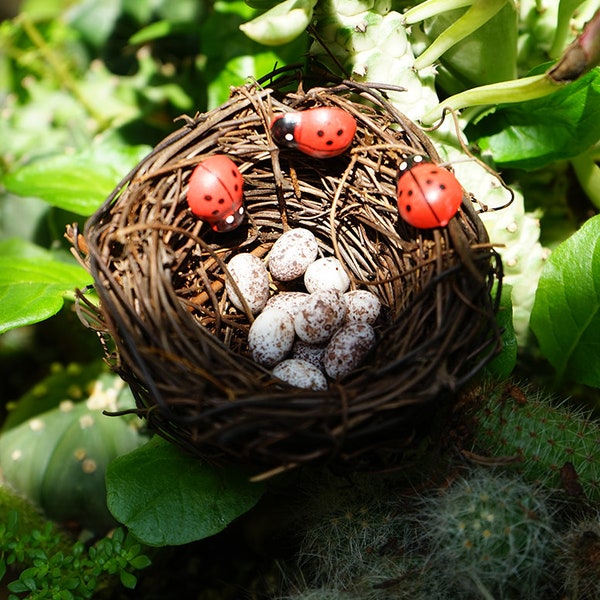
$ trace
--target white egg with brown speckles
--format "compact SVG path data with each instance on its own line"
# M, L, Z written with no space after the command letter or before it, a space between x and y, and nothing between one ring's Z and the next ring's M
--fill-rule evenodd
M312 293L324 290L334 289L343 293L350 287L350 279L341 262L336 257L325 257L317 260L310 264L304 274L304 284L308 292Z
M294 317L309 297L309 293L298 291L289 291L285 292L280 292L270 297L263 310L267 310L271 308L280 308L288 312L293 317Z
M245 311L243 303L233 285L231 279L235 281L242 297L246 300L248 307L253 314L260 312L264 307L269 297L269 274L262 260L249 253L241 253L233 256L227 265L231 278L226 278L225 285L227 293L232 304L240 311Z
M297 336L303 341L313 344L318 344L326 341L333 335L343 322L347 312L347 307L343 298L343 294L337 290L331 289L311 294L294 319L294 325Z
M295 340L290 357L304 360L312 364L321 370L323 370L323 358L326 347L326 344L311 344L298 339Z
M325 351L323 362L326 374L335 379L345 376L358 366L365 356L375 343L376 338L373 328L367 323L356 322L344 325L333 335Z
M294 340L294 320L287 312L281 309L273 308L262 312L256 318L249 329L248 340L249 350L253 360L267 367L271 367L285 358L291 350Z
M381 302L374 294L367 290L354 290L345 293L344 298L348 307L348 312L346 318L346 322L364 322L372 325L377 319L381 310Z
M291 358L293 359L287 359L279 363L273 370L273 375L289 384L300 388L316 390L323 390L327 389L327 380L324 374L316 367L305 360Z
M318 247L316 238L310 230L302 228L297 228L286 231L274 242L269 255L269 269L273 278L282 281L290 281L301 277L305 272L308 266L317 259Z

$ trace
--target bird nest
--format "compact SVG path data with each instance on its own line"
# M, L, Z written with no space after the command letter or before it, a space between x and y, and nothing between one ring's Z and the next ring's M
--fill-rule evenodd
M370 86L349 82L304 90L288 80L264 86L255 83L233 89L229 100L209 113L184 118L184 125L161 142L125 177L84 227L85 263L94 278L99 306L79 293L78 306L88 324L100 333L109 363L133 389L140 415L146 418L149 428L176 444L211 460L236 459L272 473L312 461L338 460L353 463L402 452L442 400L449 397L495 355L502 344L495 317L501 280L501 265L478 216L474 199L465 192L459 211L447 226L420 231L400 219L396 191L399 162L413 153L424 153L439 163L439 157L425 133L386 101L384 86ZM350 279L352 289L367 289L377 296L383 308L374 326L377 342L357 367L343 377L329 380L325 390L304 389L285 383L252 359L248 349L248 331L256 315L233 307L225 285L230 257L245 251L268 262L270 248L283 233L292 228L307 228L315 235L321 256L337 257ZM243 175L246 218L239 228L220 234L192 214L185 199L191 172L200 160L217 152L231 157ZM356 117L357 129L352 145L339 156L322 160L275 144L269 129L274 113L335 105ZM299 283L270 280L270 295L296 289Z

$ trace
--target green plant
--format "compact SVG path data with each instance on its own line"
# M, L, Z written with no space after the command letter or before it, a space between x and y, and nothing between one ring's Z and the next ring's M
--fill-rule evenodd
M564 592L571 598L579 600L592 600L600 596L600 519L598 513L589 517L574 521L560 537L558 548L559 563L561 571L560 575L564 583Z
M117 524L106 508L105 472L108 465L118 456L131 451L145 442L146 438L140 434L135 422L103 416L102 410L114 411L133 406L131 394L118 377L106 373L100 374L96 365L86 368L74 364L42 381L35 392L27 395L17 404L0 435L0 465L4 479L44 510L49 517L60 523L72 522L98 533L104 533ZM71 396L80 396L75 400L65 398L64 374L70 376ZM49 406L49 400L58 404L46 410L39 410L43 405Z
M548 561L552 554L555 535L552 525L552 511L548 503L548 494L541 489L514 478L484 470L478 470L458 479L446 490L422 498L422 504L415 516L418 525L428 544L428 574L441 580L442 586L454 591L457 597L481 597L489 600L514 597L547 598Z
M11 600L19 598L57 600L74 600L92 598L95 593L115 585L115 577L127 588L133 589L137 581L134 571L148 567L151 561L142 551L142 546L120 529L115 529L109 537L105 537L88 547L81 541L73 543L49 521L34 525L27 521L27 515L34 511L33 507L25 507L23 501L17 501L18 510L7 510L4 505L0 530L0 581L5 582ZM18 573L18 578L12 581L6 581L9 576ZM10 493L4 488L0 488L0 495L6 496ZM12 499L9 504L16 505Z
M557 402L546 394L510 384L487 385L478 392L472 411L476 424L474 428L474 448L480 453L494 457L511 457L519 459L512 468L518 469L528 480L540 482L551 488L562 488L560 473L566 462L570 463L574 469L585 496L595 503L600 499L600 423L592 417L590 413L565 401Z
M600 189L598 107L597 4L594 0L450 1L372 0L264 0L199 2L195 0L121 0L113 2L24 0L22 15L0 23L0 333L3 372L21 371L31 390L7 414L3 436L67 399L76 403L80 377L71 367L52 375L49 395L38 393L57 351L57 337L43 338L49 318L61 332L75 289L92 283L62 240L65 224L80 222L93 212L128 170L174 127L173 118L215 107L228 97L229 87L266 74L276 66L314 61L340 75L407 88L388 91L389 100L412 118L427 124L441 117L444 107L457 111L430 134L444 161L451 163L460 182L486 208L503 207L511 195L478 163L465 157L463 145L501 174L515 192L511 206L481 215L503 258L507 281L500 320L506 325L508 342L494 372L508 377L515 364L514 326L518 342L518 369L531 382L559 380L566 394L576 393L591 407L598 407L598 257ZM397 514L416 510L406 497L390 510L387 500L400 495L394 487L377 488L379 496L360 493L318 491L322 501L311 504L309 521L323 539L305 539L305 551L323 541L314 558L302 564L323 574L298 597L396 597L406 591L409 597L444 598L429 567L438 552L413 543ZM162 440L153 440L108 467L109 504L115 516L149 544L179 544L216 534L257 502L265 488L248 484L243 472L207 465L176 451ZM501 471L523 490L518 474L553 488L560 487L559 467L570 461L591 504L598 503L597 424L581 411L576 400L558 405L528 392L523 399L485 391L477 403L476 451L493 456L522 455L523 461ZM42 552L69 576L86 555L88 574L107 563L108 548L73 555L68 539L51 545L56 530L41 520L31 527L40 533L22 538L19 552ZM571 595L594 597L597 562L577 560L577 549L588 542L594 550L595 521L587 521L565 538L568 552L557 559ZM9 571L17 576L20 568L34 568L21 583L52 581L44 566L14 562ZM382 541L386 536L403 540L410 551L404 558ZM575 81L563 83L564 69L577 53L583 67L567 73ZM484 587L513 585L499 572ZM352 508L352 518L340 518L336 503ZM72 358L80 358L80 337L71 341ZM349 576L325 583L326 570ZM17 520L20 528L28 512L19 504ZM469 498L463 484L453 501ZM540 352L554 372L534 360ZM347 539L353 539L354 554L348 555ZM428 473L433 460L418 463ZM193 512L184 500L194 497Z

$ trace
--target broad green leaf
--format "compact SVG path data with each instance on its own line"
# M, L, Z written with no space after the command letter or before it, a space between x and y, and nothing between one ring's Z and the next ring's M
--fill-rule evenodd
M231 467L220 467L209 465L189 455L157 436L140 448L115 460L109 467L107 474L107 495L109 509L117 520L127 526L133 535L143 543L154 546L175 545L183 544L211 536L224 529L231 521L251 508L261 497L263 489L261 484L251 483L243 472Z
M134 166L150 149L145 146L125 147L108 142L93 146L81 152L70 155L62 154L36 160L19 168L5 176L3 183L10 192L23 196L38 197L52 205L87 217L96 210L130 168Z
M482 119L469 133L470 140L476 141L482 149L491 151L496 165L529 170L538 169L554 161L568 159L581 154L600 139L600 68L596 68L580 79L545 97L520 103L500 105L494 113Z
M56 260L50 252L21 240L8 240L0 244L0 333L22 326L35 323L46 319L57 313L63 305L64 296L70 293L76 288L82 288L93 282L91 276L81 267Z
M589 220L573 235L557 247L550 257L541 275L531 316L531 327L538 339L541 351L554 367L559 377L600 388L600 214Z

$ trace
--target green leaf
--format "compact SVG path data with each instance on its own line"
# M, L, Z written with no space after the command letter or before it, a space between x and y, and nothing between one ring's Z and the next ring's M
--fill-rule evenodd
M600 214L589 220L574 234L554 250L543 270L538 286L531 318L531 327L539 342L541 351L554 367L560 377L592 386L600 387Z
M529 170L538 169L552 162L572 158L584 152L600 139L600 69L596 68L580 79L545 97L519 103L500 105L493 114L485 117L476 125L468 129L469 139L476 140L480 148L491 151L496 165Z
M146 146L121 146L112 141L106 141L74 154L61 154L39 159L23 166L5 176L3 183L10 192L27 197L38 197L52 205L87 217L95 211L123 177L150 149Z
M133 569L140 570L146 568L151 565L151 560L148 556L144 555L139 555L130 560L129 563Z
M134 589L137 583L137 579L136 576L124 570L120 570L119 573L120 580L124 587L128 589Z
M259 43L271 46L275 46L287 43L295 39L305 31L311 21L316 0L286 0L250 21L240 25L240 29L253 40Z
M107 471L107 498L109 508L116 519L128 527L131 533L143 543L153 546L178 545L202 539L215 534L224 529L234 519L248 510L258 501L263 491L263 485L249 482L243 471L230 467L222 468L206 464L180 450L157 436L140 448L112 462Z
M64 296L70 293L76 288L82 288L92 283L92 278L84 269L74 264L69 264L56 260L50 252L22 240L11 239L0 243L0 333L22 326L42 321L56 314L62 308Z
M513 314L511 296L512 286L503 283L499 310L496 317L498 325L503 329L502 338L502 348L501 353L497 356L486 366L485 370L486 374L500 380L508 378L512 372L516 363L518 346L513 323Z

